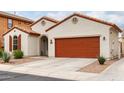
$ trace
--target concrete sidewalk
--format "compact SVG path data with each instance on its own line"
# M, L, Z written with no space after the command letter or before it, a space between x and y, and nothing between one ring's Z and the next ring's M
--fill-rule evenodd
M43 76L58 78L64 79L77 80L89 80L89 78L92 78L98 76L98 74L93 73L77 72L77 70L78 70L82 67L92 63L97 59L68 59L70 58L63 59L59 58L61 59L50 59L42 60L34 62L32 62L24 64L14 66L12 65L4 65L0 64L0 70L2 71L6 71L19 73L30 74L34 75Z

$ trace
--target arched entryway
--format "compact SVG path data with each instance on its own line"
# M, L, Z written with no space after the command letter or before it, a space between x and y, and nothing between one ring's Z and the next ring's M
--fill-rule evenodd
M48 38L46 36L42 36L40 40L40 50L41 56L48 56Z

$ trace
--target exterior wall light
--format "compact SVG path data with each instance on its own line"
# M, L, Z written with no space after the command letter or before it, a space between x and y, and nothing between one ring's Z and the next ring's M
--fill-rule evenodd
M106 40L106 37L104 35L103 40Z
M50 40L50 44L53 44L53 42L54 41Z

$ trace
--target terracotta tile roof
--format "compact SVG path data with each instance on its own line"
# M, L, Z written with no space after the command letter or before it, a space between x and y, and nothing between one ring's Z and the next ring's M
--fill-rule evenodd
M42 17L30 25L31 26L32 26L37 23L41 20L44 19L50 21L54 23L58 23L59 21L49 17L43 16L45 17Z
M40 33L38 33L34 31L28 26L24 28L23 27L15 26L14 27L10 29L10 30L3 34L3 36L10 32L15 28L19 30L28 34L33 35L40 36Z
M31 23L35 22L34 21L28 18L16 15L9 13L1 11L0 12L0 16L11 18L16 19L27 22Z
M122 32L122 31L116 24L109 22L99 19L87 16L88 15L78 14L80 13L75 13L67 17L53 26L47 29L46 31L48 31L62 23L70 18L74 16L76 16L90 20L100 23L111 26L115 28L120 32Z

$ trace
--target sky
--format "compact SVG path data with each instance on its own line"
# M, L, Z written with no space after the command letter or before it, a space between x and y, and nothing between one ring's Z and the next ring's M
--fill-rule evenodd
M110 22L112 22L116 24L123 29L124 29L124 11L77 11L75 12L79 12L86 15L97 18ZM16 15L17 15L29 18L34 20L38 20L40 18L44 16L46 16L59 20L61 20L73 13L76 11L16 11ZM7 12L14 13L13 11L9 11Z

